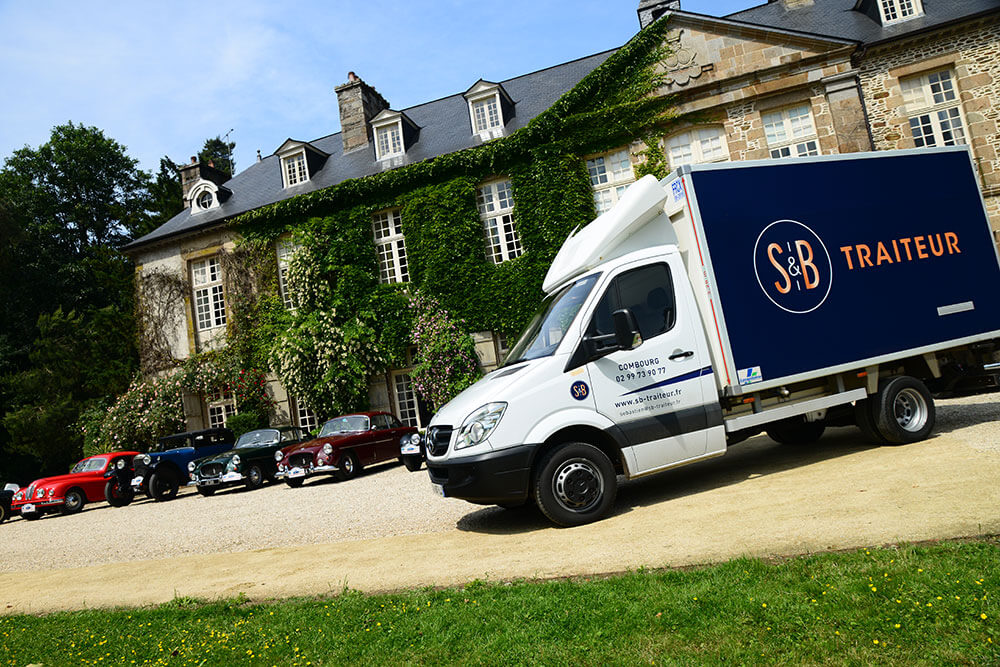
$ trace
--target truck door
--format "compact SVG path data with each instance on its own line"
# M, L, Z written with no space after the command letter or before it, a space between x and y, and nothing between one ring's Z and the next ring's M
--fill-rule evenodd
M661 262L630 269L626 267L611 280L593 312L585 334L589 339L614 334L613 312L625 309L631 313L641 338L633 349L613 351L587 363L597 410L616 423L620 430L619 436L629 444L624 453L632 474L648 472L705 454L707 448L708 408L703 389L704 378L712 373L699 333L700 321L690 300L676 298L673 276L682 270ZM718 405L713 393L712 403Z

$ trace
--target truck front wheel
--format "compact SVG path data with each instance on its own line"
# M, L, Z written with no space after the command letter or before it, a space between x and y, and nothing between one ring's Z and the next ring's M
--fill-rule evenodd
M875 399L873 414L876 427L879 433L891 444L903 444L915 442L925 439L933 429L936 418L936 413L933 399L923 382L910 376L899 376L888 381L880 390Z
M565 527L586 524L604 517L611 510L617 491L617 481L614 467L606 454L594 446L583 443L569 443L560 446L548 453L541 462L535 482L534 494L539 508L552 522Z

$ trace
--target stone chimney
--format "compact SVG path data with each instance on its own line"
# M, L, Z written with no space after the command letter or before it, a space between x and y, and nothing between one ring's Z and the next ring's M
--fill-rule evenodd
M190 163L179 168L184 206L190 205L189 194L196 183L203 179L208 180L220 186L231 178L228 175L214 167L213 163L204 164L199 162L196 156L190 157Z
M644 28L657 20L666 12L680 9L681 0L641 0L637 12L639 17L640 29Z
M340 114L343 148L345 154L367 147L372 138L370 120L389 107L389 103L373 88L356 76L354 72L348 72L348 82L336 87Z

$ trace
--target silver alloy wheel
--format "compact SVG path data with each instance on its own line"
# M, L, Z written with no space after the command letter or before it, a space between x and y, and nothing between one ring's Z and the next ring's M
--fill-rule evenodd
M912 388L905 388L896 395L893 404L893 412L900 427L909 432L916 432L921 430L927 422L929 412L927 404L923 396L916 390Z
M589 511L599 503L604 493L604 481L600 471L591 460L583 458L573 458L564 462L556 471L552 479L554 497L568 511L581 513Z

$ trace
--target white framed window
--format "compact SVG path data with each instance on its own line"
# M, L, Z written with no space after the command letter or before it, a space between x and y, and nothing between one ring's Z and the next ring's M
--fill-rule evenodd
M381 283L400 283L409 282L405 243L401 225L401 213L398 208L373 214L373 230L379 266L379 278Z
M202 260L191 262L191 268L196 326L198 330L205 330L226 325L226 315L224 289L222 280L221 263L217 257L213 257Z
M477 188L477 206L484 225L487 257L496 264L518 257L523 253L522 245L514 225L513 214L514 200L513 202L510 180L500 180L485 184Z
M818 138L809 104L804 104L761 115L771 158L798 157L819 155Z
M421 426L416 394L413 389L411 376L404 372L393 373L394 394L399 418L404 425L420 428Z
M285 182L285 186L288 187L302 183L309 180L309 175L304 151L303 151L282 158L283 175Z
M900 80L905 106L913 139L916 147L943 146L967 143L964 120L959 104L960 100L956 89L953 75L950 70L941 70Z
M487 98L472 102L472 112L474 123L474 131L477 133L487 132L502 125L498 97L494 95Z
M319 420L317 414L312 410L301 400L293 398L293 402L295 407L295 424L305 431L312 431L318 428L319 424Z
M276 252L278 267L278 272L279 294L285 308L289 310L294 310L296 306L292 295L288 285L288 278L289 266L292 256L298 249L298 245L288 240L279 240L276 244Z
M235 401L233 395L230 391L225 390L211 394L208 398L207 402L209 425L210 428L219 428L224 427L227 419L236 413Z
M403 154L403 144L401 128L399 122L389 125L375 128L376 141L378 152L378 159L383 159Z
M628 149L622 149L613 152L591 158L586 160L586 165L594 192L595 207L598 214L602 214L614 206L626 189L635 179Z
M677 169L680 165L726 161L730 159L724 129L720 127L699 128L669 137L666 142L666 152L670 169Z
M883 23L886 24L913 18L923 13L921 0L877 0L881 14Z

